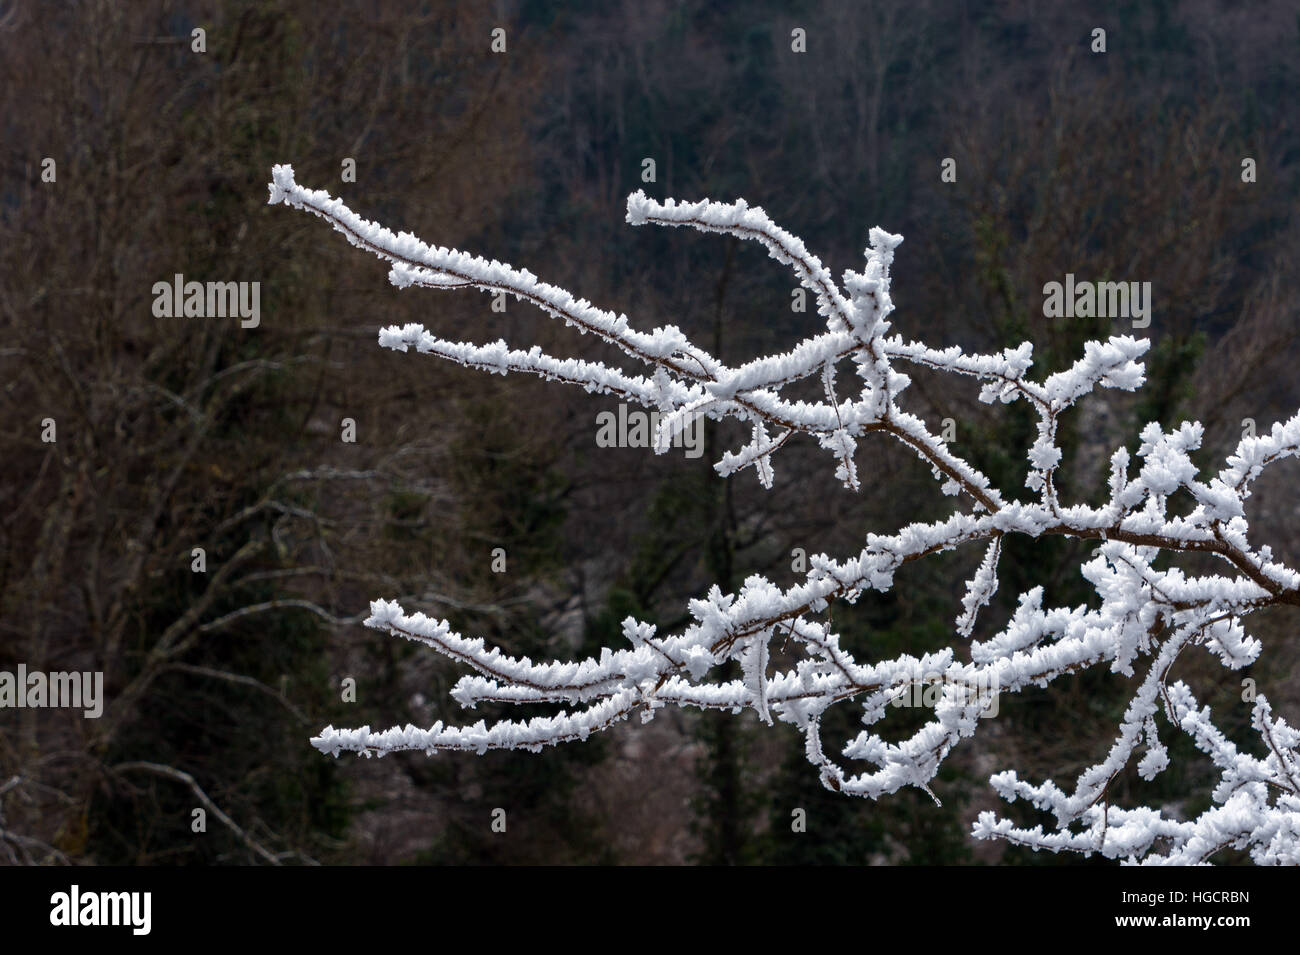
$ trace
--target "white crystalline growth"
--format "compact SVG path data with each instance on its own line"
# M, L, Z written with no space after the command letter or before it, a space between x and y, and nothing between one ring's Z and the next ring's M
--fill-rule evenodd
M729 367L670 325L642 333L625 316L601 309L510 265L427 243L367 221L329 194L297 186L290 165L273 168L269 200L319 215L358 247L389 262L394 286L503 292L606 342L640 371L493 342L484 346L438 338L418 325L384 328L378 343L498 374L526 373L620 398L660 414L654 450L662 454L689 414L742 420L750 439L714 464L723 476L753 467L763 487L772 487L775 455L793 438L809 439L828 453L836 475L851 489L863 479L855 459L858 442L879 434L899 441L920 459L957 503L949 516L867 538L863 550L841 560L812 554L805 577L785 590L756 575L731 594L715 587L688 606L693 622L672 635L629 617L623 624L628 646L582 660L541 662L514 658L392 601L374 601L367 625L428 646L470 667L451 693L467 709L484 700L560 706L553 716L461 726L325 729L311 743L327 754L533 749L587 738L636 713L646 720L663 706L756 711L763 720L788 722L804 732L806 754L826 786L843 794L878 798L910 785L926 790L953 747L977 733L988 714L988 687L1009 694L1100 665L1132 681L1132 697L1102 760L1080 772L1070 788L1001 771L988 781L1004 800L1026 800L1046 818L1028 829L985 811L971 834L1047 850L1095 853L1130 864L1207 863L1225 848L1244 850L1259 864L1300 864L1300 734L1259 694L1251 704L1254 756L1228 740L1185 684L1165 682L1175 656L1196 646L1233 671L1257 660L1264 648L1242 625L1251 612L1278 604L1300 605L1300 573L1251 542L1243 504L1264 467L1300 453L1300 414L1240 443L1220 473L1205 483L1188 455L1201 445L1202 426L1189 422L1167 433L1155 422L1143 429L1136 465L1122 446L1110 456L1109 499L1099 506L1059 501L1055 479L1064 457L1056 439L1059 417L1097 388L1138 389L1149 341L1122 336L1088 344L1071 369L1033 381L1031 343L979 355L890 336L890 267L902 237L871 228L862 272L845 271L842 287L803 243L748 203L656 201L638 190L627 199L628 224L690 227L758 242L813 295L826 328L788 350ZM859 662L830 627L831 604L890 587L903 563L966 545L985 552L955 617L954 648L969 639L969 663L954 651ZM898 403L910 380L898 363L976 378L981 402L1026 401L1038 417L1037 437L1027 449L1029 500L1013 500ZM1012 618L981 640L973 640L979 617L998 589L998 561L1004 537L1050 535L1075 536L1098 544L1079 571L1097 592L1096 608L1044 607L1041 586L1020 595ZM1169 768L1168 738L1185 732L1221 773L1211 807L1193 820L1174 818L1162 809L1111 805L1109 783L1131 765L1147 780ZM906 740L887 743L878 727L897 698L921 686L938 695L931 720ZM827 707L861 705L864 729L840 749L857 773L832 759L823 749L819 724ZM1218 558L1220 573L1194 578L1178 567L1155 568L1157 557L1193 551ZM805 651L793 667L773 673L769 644L775 639ZM782 389L815 377L824 400L788 400ZM836 374L846 361L861 382L858 394L837 391ZM708 678L733 657L743 663L740 680Z

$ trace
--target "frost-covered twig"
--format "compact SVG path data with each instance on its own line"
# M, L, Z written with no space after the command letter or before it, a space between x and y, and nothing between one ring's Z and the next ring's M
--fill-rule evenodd
M495 343L484 346L438 338L417 324L382 329L381 346L425 353L493 373L523 372L624 398L660 413L657 454L691 415L739 419L749 426L750 440L714 464L722 476L753 466L763 486L771 487L774 456L794 435L807 435L832 454L840 481L857 488L856 442L877 431L905 444L960 502L949 516L888 535L869 534L861 552L843 560L816 554L804 579L784 589L757 575L728 595L716 587L688 606L694 622L672 635L629 617L623 625L628 646L575 662L516 659L392 601L374 600L366 625L427 645L477 671L460 679L451 695L466 708L483 701L568 704L554 716L458 727L324 730L311 743L325 753L529 749L587 738L636 712L646 721L663 705L755 711L766 721L783 720L804 731L808 758L831 790L874 798L911 785L925 790L954 745L975 732L992 692L1015 692L1094 665L1131 677L1145 659L1145 671L1104 760L1081 773L1071 794L1049 781L1034 786L1005 771L990 780L1004 799L1024 799L1056 817L1055 830L1020 829L988 812L981 815L973 834L1056 851L1066 849L1132 861L1198 863L1229 846L1248 849L1261 864L1300 860L1300 737L1259 698L1252 719L1266 757L1242 755L1222 736L1182 683L1166 684L1173 661L1188 646L1204 646L1232 670L1254 663L1262 646L1241 625L1248 613L1277 603L1300 604L1300 574L1249 543L1243 504L1263 467L1300 452L1300 415L1241 442L1219 475L1203 483L1189 456L1202 442L1202 426L1189 422L1166 434L1155 422L1143 429L1137 470L1122 446L1111 455L1110 499L1099 507L1061 502L1054 478L1064 456L1055 439L1061 415L1097 387L1133 390L1142 385L1148 341L1122 336L1088 344L1073 367L1039 381L1025 377L1033 361L1029 342L988 355L936 349L890 335L890 266L901 237L872 228L863 272L845 271L841 285L803 243L745 202L660 203L638 191L627 198L628 223L691 227L757 241L815 295L826 329L788 351L729 367L670 326L639 332L630 322L506 264L427 244L365 220L325 193L298 187L289 166L274 167L269 199L318 214L355 245L393 263L389 278L397 287L464 288L511 294L607 342L643 367L640 371ZM902 564L969 544L987 548L957 617L956 636L967 640L998 586L998 558L1005 535L1061 535L1098 541L1094 555L1079 568L1101 599L1098 609L1043 608L1041 587L1021 594L1011 620L959 660L955 650L862 663L818 620L832 601L888 589ZM899 362L980 379L982 402L1026 400L1038 416L1038 436L1028 451L1030 501L1013 500L898 404L909 381ZM1166 719L1212 756L1223 775L1214 807L1189 823L1148 808L1125 810L1108 804L1108 784L1143 750L1137 769L1148 780L1169 764L1156 722L1161 700ZM903 742L887 743L875 728L899 694L917 683L939 688L933 719ZM862 706L865 729L842 748L841 757L868 765L854 774L823 751L819 723L828 707L854 699ZM1220 558L1222 573L1202 578L1152 566L1162 552L1201 552ZM770 672L769 642L776 636L803 646L807 657L783 672ZM819 375L826 400L789 401L783 387ZM848 360L862 383L857 396L838 397L835 366ZM732 657L743 662L739 680L707 679ZM1169 513L1170 500L1182 494L1195 506L1184 517Z

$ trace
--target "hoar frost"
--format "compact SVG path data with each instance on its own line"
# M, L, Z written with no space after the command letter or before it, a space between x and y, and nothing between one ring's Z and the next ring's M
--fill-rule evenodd
M1245 850L1259 864L1300 864L1300 735L1259 695L1250 712L1259 755L1243 752L1223 734L1186 684L1166 681L1175 656L1198 646L1233 671L1255 661L1263 648L1242 626L1250 612L1279 603L1300 605L1300 574L1249 542L1243 504L1264 467L1300 452L1300 414L1240 443L1218 475L1203 483L1188 454L1200 447L1202 427L1192 422L1167 433L1155 422L1143 428L1136 464L1122 447L1110 457L1109 500L1099 506L1059 501L1055 478L1063 456L1056 440L1059 417L1097 387L1131 391L1143 385L1147 340L1121 336L1087 344L1074 366L1038 382L1029 378L1033 347L1028 343L987 355L935 348L891 334L890 266L903 237L871 228L862 272L844 271L841 284L804 244L747 203L656 201L638 190L627 199L628 224L690 227L759 242L814 295L826 327L789 350L730 367L668 325L642 333L628 321L510 265L423 242L364 219L327 193L297 186L291 166L277 165L269 199L321 216L354 245L391 263L390 280L397 288L474 289L512 294L554 318L600 338L647 372L494 343L481 345L439 338L418 325L382 329L380 346L429 354L491 373L529 373L634 403L660 414L654 452L662 454L689 415L740 419L751 438L714 464L720 476L752 468L764 487L772 487L777 452L796 434L816 441L847 488L860 487L855 454L860 440L888 436L912 450L958 504L949 517L868 538L861 552L841 560L814 554L804 580L784 589L757 575L727 595L716 586L688 606L693 622L674 635L629 617L623 624L627 645L578 662L517 659L391 601L374 601L367 625L428 646L472 668L451 693L467 709L482 701L557 704L554 716L464 726L324 729L311 743L326 754L532 749L588 738L635 713L648 720L664 705L757 712L763 720L788 722L804 732L806 753L825 786L843 794L877 798L911 785L926 790L953 747L980 728L984 686L1011 693L1098 665L1132 680L1135 689L1104 759L1080 773L1070 789L998 771L988 782L1003 800L1028 802L1052 820L1028 829L984 811L973 828L974 837L1150 864L1201 864L1226 848ZM954 637L969 644L969 663L952 651L861 663L823 621L833 602L889 589L902 563L962 546L982 547L984 556L957 609ZM1013 500L898 403L911 379L896 367L910 364L979 380L983 403L1026 401L1038 417L1037 437L1027 450L1029 500ZM1100 598L1097 609L1044 607L1041 587L1020 595L1010 620L984 640L972 640L979 614L995 593L1003 537L1070 535L1099 545L1079 570ZM1129 764L1149 780L1170 766L1161 726L1187 734L1221 774L1210 808L1188 821L1151 807L1124 809L1108 804L1108 785ZM900 694L917 685L942 686L930 722L900 743L885 742L876 729ZM823 749L819 722L830 705L860 705L865 727L838 754L859 768L839 764ZM1218 557L1221 573L1202 577L1153 566L1160 554L1190 551ZM807 652L792 669L771 673L770 642L776 637ZM781 390L806 378L821 382L824 401L788 401ZM741 680L707 679L733 657L741 661ZM835 380L840 363L852 365L858 392ZM1168 513L1176 494L1195 505L1185 517Z

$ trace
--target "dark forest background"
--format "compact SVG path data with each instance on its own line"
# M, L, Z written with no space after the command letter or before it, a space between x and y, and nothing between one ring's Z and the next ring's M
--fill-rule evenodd
M495 377L377 346L378 327L419 321L441 334L603 358L606 350L512 299L500 315L482 293L394 290L385 269L311 216L266 204L271 165L293 163L299 183L340 195L360 214L441 244L508 261L649 328L672 322L728 362L793 345L821 322L791 309L792 277L758 246L683 230L630 229L623 220L627 193L759 203L836 272L859 267L871 225L905 235L894 265L895 330L935 345L993 349L1032 340L1038 377L1071 364L1087 340L1131 332L1153 340L1144 390L1094 399L1070 423L1064 496L1097 500L1108 453L1150 421L1206 423L1205 467L1217 467L1251 418L1261 431L1300 408L1297 374L1300 17L1293 2L863 2L317 3L5 3L0 25L0 669L103 670L107 708L98 721L67 710L0 710L0 862L97 864L336 863L1084 863L970 840L971 819L998 804L985 780L1000 768L1070 779L1104 752L1127 697L1124 678L1092 671L1001 701L1001 715L950 757L931 798L913 790L870 803L823 790L793 728L740 716L675 712L546 753L331 760L307 745L321 727L487 720L505 711L464 713L446 695L463 670L440 656L361 626L372 598L393 597L519 655L569 658L619 644L625 615L680 627L688 598L759 572L788 585L795 551L853 554L865 536L942 513L937 482L903 449L882 440L861 446L862 493L844 491L812 443L786 450L769 493L747 472L723 481L710 465L737 434L711 424L704 458L596 447L596 417L611 401L523 377ZM892 591L834 611L844 642L870 660L951 645L963 586L982 554L959 552L908 566ZM1022 407L978 404L976 386L916 374L906 399L936 430L951 417L959 449L1006 490L1021 488L1034 424ZM1000 590L980 629L1001 626L1022 589L1041 582L1053 603L1088 601L1078 567L1091 545L1058 539L1008 547ZM1042 286L1065 276L1153 283L1152 324L1042 317ZM153 285L178 273L188 280L261 282L261 320L153 317ZM1214 775L1185 737L1169 738L1174 767L1151 783L1120 777L1111 798L1201 811ZM1266 652L1248 674L1289 720L1300 716L1295 621L1281 613L1251 618ZM1297 468L1282 466L1261 481L1249 515L1257 537L1294 562L1300 555ZM1231 731L1247 728L1239 675L1189 655L1179 669ZM192 810L210 803L229 817L192 832ZM902 709L891 720L901 737L924 713ZM507 52L490 52L493 28L506 29ZM490 829L495 807L508 810L507 833ZM807 832L791 832L793 809L807 810ZM791 51L793 29L806 30L807 54ZM507 573L492 572L493 548L506 551ZM1091 52L1095 27L1106 29L1106 53ZM850 708L828 732L853 733Z

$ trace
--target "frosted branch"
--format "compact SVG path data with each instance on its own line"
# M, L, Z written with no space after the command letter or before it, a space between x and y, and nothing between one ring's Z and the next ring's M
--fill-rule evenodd
M1059 500L1056 476L1065 459L1056 437L1060 416L1097 388L1138 389L1148 340L1122 336L1088 344L1072 368L1032 380L1029 342L988 355L890 338L890 267L902 237L872 228L862 272L845 271L842 286L802 242L748 203L655 201L638 191L627 198L627 223L681 226L758 241L815 296L826 327L789 350L729 368L671 325L638 332L627 316L598 308L522 269L392 232L355 214L337 198L297 186L290 166L275 166L269 201L313 212L359 247L391 263L390 281L399 288L474 289L516 296L645 366L640 375L606 362L560 357L498 341L486 346L438 338L417 325L384 328L378 343L493 373L526 373L631 401L661 414L656 453L692 414L743 421L750 439L714 464L722 476L753 467L763 487L772 487L774 454L801 435L831 453L840 482L856 490L864 478L854 457L859 442L879 432L904 444L958 500L949 515L886 535L868 534L862 550L842 560L815 554L804 577L785 589L754 575L732 594L715 587L689 605L692 622L673 635L630 617L622 623L627 646L576 662L520 660L390 601L374 601L366 625L425 645L471 668L451 694L465 708L483 702L568 705L555 716L468 726L325 729L311 743L328 754L530 749L585 739L636 713L648 721L663 706L756 711L765 722L786 721L804 732L806 755L827 788L873 799L912 785L936 798L930 785L946 757L990 715L990 700L1099 665L1137 683L1108 750L1066 790L1050 780L1032 784L1008 769L989 781L1003 799L1028 802L1053 821L1025 829L985 811L974 828L974 837L1145 863L1202 863L1229 846L1246 850L1261 864L1300 862L1300 735L1259 696L1250 717L1264 756L1245 755L1221 733L1184 684L1166 682L1178 655L1198 647L1232 671L1256 661L1263 649L1242 624L1251 612L1278 604L1300 605L1300 574L1249 542L1244 506L1252 484L1270 463L1300 454L1300 414L1240 443L1217 476L1202 482L1189 455L1201 446L1202 426L1192 422L1166 433L1156 422L1143 428L1136 466L1123 446L1110 455L1109 499L1099 506ZM921 656L861 662L829 626L830 603L889 589L903 564L968 545L985 550L956 615L953 646L969 646L968 661L951 649ZM1038 417L1037 436L1028 449L1027 501L997 487L898 403L910 381L898 361L981 381L981 402L1027 401ZM1021 594L1009 620L972 639L998 587L999 559L1005 537L1070 536L1097 544L1079 570L1098 595L1096 608L1044 607L1041 587ZM1190 822L1149 807L1126 809L1109 804L1110 783L1131 764L1148 780L1170 764L1160 727L1167 724L1209 755L1221 776L1211 808ZM900 696L920 687L934 695L933 718L902 742L886 742L879 728ZM838 754L864 767L854 772L828 756L822 738L821 717L832 705L860 705L863 729ZM1200 577L1154 566L1157 556L1213 554L1221 572ZM782 388L819 375L824 400L787 401ZM795 665L773 673L773 640L805 652ZM841 397L836 365L851 362L861 391ZM720 679L717 672L730 659L741 660L741 680ZM1191 504L1170 513L1170 502L1181 495Z

